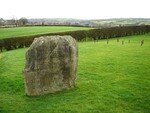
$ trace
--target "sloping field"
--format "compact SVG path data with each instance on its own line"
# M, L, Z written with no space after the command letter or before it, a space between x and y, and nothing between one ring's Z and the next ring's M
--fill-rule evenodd
M85 30L91 29L92 28L82 27L76 27L60 26L35 26L33 27L24 27L8 28L0 28L0 39L9 38L15 37L26 36L31 36L41 34L52 33L61 32L70 31Z
M5 57L0 62L0 112L5 113L149 113L150 111L150 33L145 35L132 36L120 38L119 42L115 39L110 39L108 45L106 40L101 40L98 42L82 42L78 43L79 49L78 77L76 83L76 88L71 90L67 90L53 94L46 95L37 97L29 97L25 95L24 86L23 76L22 71L24 67L25 61L25 53L27 49L21 49L5 52L3 53ZM144 45L140 47L140 41L144 39ZM124 45L122 45L121 41L124 41ZM130 40L130 43L127 42Z

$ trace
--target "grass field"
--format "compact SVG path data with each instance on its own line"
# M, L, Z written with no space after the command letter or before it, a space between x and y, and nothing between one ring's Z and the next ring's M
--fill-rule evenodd
M3 57L0 62L0 112L3 113L149 113L150 111L150 33L145 35L131 36L120 38L120 43L115 40L117 39L111 39L107 45L106 40L102 40L98 42L82 42L78 43L79 49L78 77L76 83L76 88L71 90L67 90L53 94L46 95L37 97L29 97L25 95L23 79L22 71L24 67L25 61L25 53L27 49L20 49L7 52L3 52ZM145 41L144 45L140 47L140 42L143 38ZM123 39L125 43L124 45L120 44ZM130 38L131 42L127 43Z
M8 28L0 28L0 39L6 38L17 37L24 36L28 36L40 34L52 33L59 32L71 31L82 30L87 30L91 28L83 27L76 27L60 26L35 26L33 27L24 27Z
M0 61L2 57L2 56L0 53Z

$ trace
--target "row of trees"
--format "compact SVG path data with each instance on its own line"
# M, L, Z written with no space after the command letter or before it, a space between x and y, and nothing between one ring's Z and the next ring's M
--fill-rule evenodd
M54 22L54 20L48 20L44 19L46 20L42 19L32 19L28 20L27 18L23 17L19 19L15 18L4 20L6 19L0 18L0 27L10 27L15 26L13 27L22 26L28 25L35 26L46 26L50 25L59 26L85 26L83 25L78 23L72 22L65 22L61 21L63 22L59 21L57 23L57 18Z
M19 19L16 19L14 18L6 20L2 18L0 18L0 26L23 26L27 24L28 23L28 19L24 17L23 17Z

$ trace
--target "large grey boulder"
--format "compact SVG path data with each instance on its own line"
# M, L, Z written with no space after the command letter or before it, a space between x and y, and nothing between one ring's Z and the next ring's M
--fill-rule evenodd
M27 52L26 55L26 63L24 71L25 84L25 88L27 95L31 96L36 95L41 95L49 93L53 93L57 91L60 91L64 89L69 89L74 87L77 73L77 55L78 53L76 41L70 36L43 36L45 37L35 38L34 40Z

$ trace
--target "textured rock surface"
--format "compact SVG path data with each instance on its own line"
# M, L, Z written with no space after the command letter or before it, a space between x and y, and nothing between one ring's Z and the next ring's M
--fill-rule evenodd
M78 54L76 42L71 36L43 36L45 37L36 38L30 47L26 54L26 63L24 71L25 84L25 88L27 95L41 95L49 93L53 93L57 91L60 91L64 89L69 89L74 87L75 86L75 82L77 70L77 52Z

